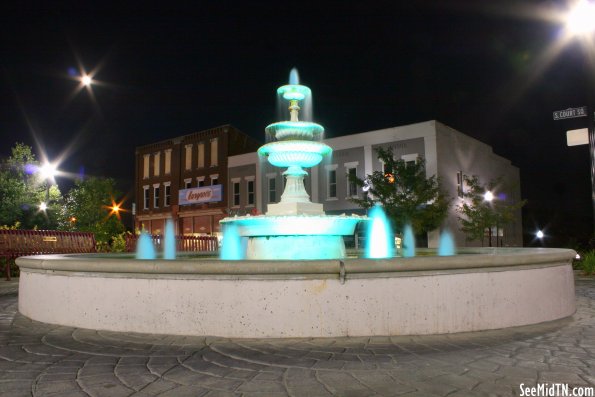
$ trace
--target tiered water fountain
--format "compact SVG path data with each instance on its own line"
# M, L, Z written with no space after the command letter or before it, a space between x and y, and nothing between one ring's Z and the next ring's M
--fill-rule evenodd
M290 84L278 88L277 93L289 102L290 120L273 123L266 128L266 133L276 139L259 148L258 155L266 158L271 165L288 169L283 174L286 178L285 188L279 203L269 203L266 215L224 218L221 222L224 231L222 254L222 259L336 259L345 257L345 247L342 235L353 235L356 224L366 217L341 215L337 216L324 215L323 204L312 203L304 185L304 178L308 175L304 168L316 167L324 158L332 153L331 147L319 141L324 131L321 125L311 122L299 120L300 103L311 95L311 91L306 85ZM237 238L248 240L246 244L238 243Z
M266 216L225 218L224 249L238 252L220 259L182 257L174 258L167 252L157 256L153 253L141 260L119 255L51 255L17 258L21 272L19 290L19 311L34 320L76 327L106 330L232 337L310 337L426 334L473 331L533 324L569 316L575 311L574 283L572 261L576 253L570 249L458 249L463 255L452 255L454 248L444 248L441 254L450 256L392 258L393 243L381 231L380 214L370 213L370 232L377 254L367 254L378 259L346 258L342 235L351 234L359 217L323 215L321 204L311 203L303 185L304 167L316 166L332 150L316 139L323 132L320 125L298 121L299 102L310 92L307 87L293 84L279 88L281 93L290 102L291 120L270 125L267 129L276 139L260 148L259 153L275 166L286 167L287 185L280 203L269 205ZM412 232L405 233L403 256L413 256Z

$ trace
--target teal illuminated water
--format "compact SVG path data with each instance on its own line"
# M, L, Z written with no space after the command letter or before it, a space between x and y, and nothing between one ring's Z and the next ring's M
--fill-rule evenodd
M407 224L404 228L403 234L402 247L402 252L401 256L406 258L411 257L415 257L416 254L415 249L415 239L413 231L411 225Z
M443 230L441 234L440 234L438 250L437 254L440 256L451 256L456 254L456 250L454 240L452 234L447 230Z
M149 260L156 259L156 252L155 248L153 244L152 238L146 231L142 231L139 236L137 243L136 259L147 259Z
M167 219L166 221L163 246L164 248L163 255L163 259L172 260L176 259L176 241L173 220Z
M238 225L231 223L222 225L223 237L220 254L220 258L224 260L240 260L245 259L244 250L242 246L242 242L239 234Z
M372 209L368 215L370 219L368 222L367 231L367 237L365 253L365 258L388 258L394 256L394 238L390 222L381 206L377 205Z

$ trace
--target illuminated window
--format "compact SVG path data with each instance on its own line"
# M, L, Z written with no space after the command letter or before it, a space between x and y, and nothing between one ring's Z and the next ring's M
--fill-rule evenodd
M218 179L219 175L217 174L212 174L214 175L210 175L211 183L211 185L217 185L218 183Z
M170 182L165 182L164 185L164 205L165 207L170 206L171 202L171 187Z
M149 162L150 164L150 154L147 154L143 155L143 179L148 179L149 177L149 171L150 167Z
M160 152L156 152L155 154L154 152L154 160L153 164L154 166L154 173L153 171L154 176L159 176L160 174Z
M143 205L143 209L148 209L149 207L149 199L150 201L149 194L149 186L143 186L143 198L144 196Z
M160 189L159 184L155 184L157 185L154 185L154 201L153 206L154 208L158 208L159 206L160 193Z
M186 145L185 146L185 170L189 170L191 169L192 161L192 144L188 144Z
M167 176L168 175L171 173L171 157L172 149L168 149L166 150L165 151L165 161L164 168L165 166L164 172Z
M210 164L212 168L213 167L218 165L218 138L212 138L210 142L211 162Z
M197 186L200 187L206 186L205 185L205 177L203 176L201 176L196 178L197 180Z
M205 146L202 142L198 144L198 148L197 167L200 168L204 168L205 163L204 159L205 151Z
M247 179L247 186L246 184L247 192L247 206L254 206L255 202L255 183L254 179Z
M192 180L189 178L188 179L184 179L184 183L185 189L187 189L191 188L191 184Z

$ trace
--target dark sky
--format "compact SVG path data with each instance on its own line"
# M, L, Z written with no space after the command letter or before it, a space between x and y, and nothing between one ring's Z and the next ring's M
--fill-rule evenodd
M567 123L552 120L553 111L587 104L587 93L594 91L588 51L577 39L554 51L562 36L562 25L547 15L561 15L568 7L567 1L443 1L331 2L193 2L191 8L160 2L160 8L144 2L128 9L118 3L94 2L94 6L76 3L39 7L3 4L0 14L1 49L0 106L1 156L6 156L15 142L22 141L54 158L70 147L60 168L70 172L115 177L125 193L133 186L134 147L228 123L263 141L265 125L276 121L276 88L287 82L289 70L297 66L302 82L313 90L315 120L324 126L328 137L436 119L492 146L496 153L508 158L521 170L522 194L529 202L525 210L525 228L547 227L553 244L566 244L570 238L585 238L592 232L592 221L588 147L566 147L565 129L581 126L585 119ZM78 83L71 75L80 73L81 66L99 82L91 91L77 91ZM69 186L68 180L61 179L63 190Z

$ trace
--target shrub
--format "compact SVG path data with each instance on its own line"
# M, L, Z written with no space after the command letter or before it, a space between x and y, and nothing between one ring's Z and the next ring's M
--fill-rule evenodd
M591 275L595 274L595 250L593 250L586 252L583 256L581 262L581 268L584 274L587 275Z

